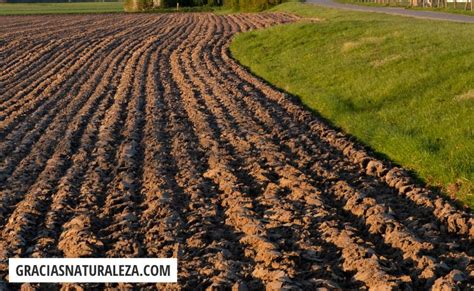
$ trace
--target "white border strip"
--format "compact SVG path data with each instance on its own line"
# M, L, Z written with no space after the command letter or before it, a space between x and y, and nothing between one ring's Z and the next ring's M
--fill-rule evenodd
M32 283L117 283L121 282L136 283L177 283L177 258L9 258L9 282L14 283L21 283L25 282Z

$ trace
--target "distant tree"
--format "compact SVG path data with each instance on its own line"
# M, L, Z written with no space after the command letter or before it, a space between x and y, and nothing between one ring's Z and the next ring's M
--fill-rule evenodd
M276 5L280 4L285 1L281 0L224 0L224 6L225 6L234 10L239 11L261 11L269 8Z
M124 4L124 10L127 12L138 12L145 11L152 8L154 3L154 1L152 0L126 0Z

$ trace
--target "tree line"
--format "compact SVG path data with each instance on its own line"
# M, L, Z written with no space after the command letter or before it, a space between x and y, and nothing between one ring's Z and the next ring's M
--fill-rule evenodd
M282 3L284 0L125 0L125 10L131 12L144 11L148 11L156 9L161 9L183 7L224 7L236 11L261 11Z

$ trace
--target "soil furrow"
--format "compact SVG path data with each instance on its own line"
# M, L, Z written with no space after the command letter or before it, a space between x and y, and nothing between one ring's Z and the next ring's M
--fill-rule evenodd
M84 256L97 255L97 251L105 248L99 233L101 229L102 223L97 223L106 201L107 185L112 182L116 167L112 161L115 159L121 129L127 117L126 108L127 108L130 96L131 77L137 65L137 61L143 48L141 39L137 39L133 46L128 48L121 48L128 53L126 61L122 61L124 65L120 72L118 82L117 90L114 95L114 102L108 110L99 128L98 138L82 183L79 192L77 205L73 212L71 221L71 226L65 229L61 236L59 244L64 246L63 251L71 251L73 256ZM156 30L152 29L148 31L148 35L152 35ZM85 248L78 248L85 244L89 246ZM72 223L75 220L82 223ZM76 235L81 233L83 237Z
M42 79L60 74L62 69L68 68L71 64L71 60L77 59L77 53L82 52L86 53L91 50L90 46L97 44L100 46L100 42L109 37L113 37L115 41L119 41L125 35L130 36L129 32L142 28L149 24L129 22L130 26L126 29L119 27L112 29L104 30L99 28L89 31L78 33L71 31L69 37L63 38L51 37L43 46L51 42L61 47L51 53L56 53L57 56L44 55L42 51L49 52L53 50L46 46L41 51L35 50L27 54L34 57L41 56L37 63L47 63L46 66L39 65L30 59L26 61L22 59L22 64L28 65L24 67L13 64L8 67L14 68L17 73L11 72L5 76L18 81L18 85L16 82L8 82L12 85L5 89L5 94L13 96L17 99L23 95L14 94L16 86L22 88L21 93L26 94L30 90L36 89L37 84L39 84ZM62 59L61 62L48 62L48 57L51 59ZM76 47L82 44L82 49L74 50L70 47ZM21 49L27 52L31 51L27 48ZM87 49L83 48L88 45ZM12 92L8 92L9 88Z
M73 85L69 90L68 98L61 98L58 103L52 110L48 111L46 110L52 106L52 104L40 111L36 111L19 129L13 132L13 136L9 136L1 145L3 152L7 153L15 147L14 155L10 155L8 160L3 163L3 169L4 175L1 177L4 178L15 169L15 165L21 161L29 152L33 145L51 123L52 118L58 118L57 113L65 106L71 107L73 105L69 103L69 98L73 98L72 101L75 102L81 99L74 95L83 96L89 94L88 92L95 89L94 83L84 83L81 81L71 79L70 81ZM97 66L101 62L97 62L89 68L94 72L92 77L87 78L87 74L83 74L82 79L85 82L91 79L98 83L103 73L101 69L97 70ZM65 94L63 91L58 91L57 98ZM115 44L115 48L110 47L113 51L120 43ZM31 132L27 130L32 127L34 128ZM88 66L81 68L86 71L87 67ZM79 93L75 93L75 90L80 90ZM26 132L26 136L22 139L22 138ZM87 64L92 65L89 61ZM42 116L45 112L47 115Z
M97 106L106 108L111 96L110 92L104 94L103 91L107 85L105 78L99 87L92 86L95 91L95 97L90 99L76 116L69 126L70 129L66 131L66 135L56 149L56 151L48 161L46 168L41 174L35 184L22 202L18 204L8 223L3 230L4 237L2 238L7 240L8 246L4 246L3 250L13 252L18 255L22 255L13 249L20 248L29 242L25 237L27 233L31 237L30 228L38 222L36 220L38 213L41 217L41 209L48 207L50 196L50 191L53 191L54 186L58 178L62 176L60 172L68 168L66 164L72 162L66 157L75 156L78 146L75 140L82 134L90 117L94 112L96 120L91 121L98 122L97 118L104 114L102 111L94 111ZM112 73L114 69L105 59L105 65L109 66L109 75L113 76ZM90 133L87 131L83 138L87 141ZM8 241L8 236L14 239L13 241ZM20 214L21 220L15 219ZM77 157L81 158L81 153L79 152ZM122 59L119 56L118 60Z
M61 232L60 226L70 219L73 214L73 210L77 203L77 198L90 157L97 141L97 133L106 111L112 103L112 98L115 93L119 79L119 73L122 72L126 62L129 56L128 51L142 44L136 40L128 45L124 44L116 49L120 53L116 54L112 53L105 59L103 63L108 65L107 71L104 73L103 78L92 96L96 95L103 100L100 106L98 106L98 112L87 126L86 132L81 139L81 146L76 153L71 159L73 164L68 170L67 174L61 178L56 191L52 196L52 201L51 210L46 214L45 225L46 229L45 234L39 237L33 251L35 256L57 255L62 253L57 247L57 241ZM106 88L106 92L101 90ZM65 250L68 246L63 246Z
M225 218L221 205L221 200L214 183L203 176L207 168L207 163L202 151L198 150L199 146L199 141L195 133L189 131L193 126L187 118L187 114L184 108L175 83L170 80L163 84L164 94L169 97L165 99L170 115L167 131L172 141L171 153L178 166L175 177L177 183L189 200L189 204L186 209L186 220L189 230L186 234L181 248L183 267L180 273L184 286L196 286L214 288L228 288L233 285L242 286L244 279L249 286L260 286L258 281L247 279L251 272L249 263L244 258L243 249L237 237L229 227L224 224ZM169 68L168 64L164 61L163 68ZM171 78L170 74L163 77L164 80ZM166 69L161 72L170 71ZM203 228L208 230L203 232Z
M256 141L260 140L259 142L254 144L250 143L244 138L240 138L236 136L233 136L229 139L232 141L239 141L233 145L237 147L245 148L245 150L238 152L239 156L246 156L246 152L253 152L255 147L262 152L256 158L263 156L268 157L268 155L275 155L275 153L271 153L271 149L275 147L265 142L266 139L261 135L261 130L256 129L252 128L252 125L245 121L239 121L246 125L241 126L239 131L242 132L242 130L245 134L240 134L241 136L245 136L250 135L252 140ZM257 171L256 179L263 177L260 182L265 185L265 180L270 180L265 177L265 172L260 167ZM223 116L223 113L218 111L214 111L216 116L220 116L219 120L227 121L234 118L228 115ZM234 128L228 125L223 131L228 135L232 135L232 132L240 126L235 123ZM207 107L214 109L220 105L212 100L214 99L209 99L209 103ZM211 90L204 85L202 81L200 81L198 86L202 88L202 92L205 92ZM226 94L221 92L223 91L218 89L219 92L214 92L213 96L226 96ZM245 167L251 168L255 171L255 166L256 161L250 162L251 163ZM234 109L233 113L238 119L239 112L239 108ZM198 44L195 48L196 53L202 51ZM278 212L275 208L279 205L272 205L271 208L274 211ZM198 63L198 58L196 54L194 59L194 63ZM251 129L251 131L247 133L247 131L242 128ZM272 158L276 160L282 157L278 156L278 158ZM211 82L207 77L208 82L212 84L212 80ZM260 132L260 135L256 135L254 134ZM288 221L285 221L287 224L292 222ZM199 75L196 69L195 74ZM206 92L201 95L206 96ZM273 166L278 163L273 162ZM229 106L231 106L232 102L231 100ZM205 41L202 43L210 43ZM188 59L192 59L191 57ZM248 160L249 158L245 159Z
M107 63L103 63L102 68L96 71L94 77L88 79L94 81L87 86L79 87L74 87L81 90L78 95L83 97L72 99L73 103L68 105L67 110L62 112L52 120L62 121L44 124L48 127L34 146L33 145L34 140L28 144L26 148L21 148L18 156L8 157L10 158L4 166L5 175L1 178L7 178L5 187L1 193L3 198L2 207L4 210L2 214L5 215L6 209L14 201L22 196L21 188L26 190L29 185L34 182L35 173L39 173L41 169L40 165L46 165L39 162L41 161L46 162L49 157L48 152L52 153L55 144L49 140L58 140L59 136L67 125L67 121L73 117L86 100L90 100L91 91L95 90L102 76L102 70L106 68ZM19 166L14 169L15 161L19 161ZM28 181L25 181L25 174L28 174ZM31 163L32 159L37 162ZM28 154L28 156L24 156L21 154ZM28 151L31 146L31 152Z

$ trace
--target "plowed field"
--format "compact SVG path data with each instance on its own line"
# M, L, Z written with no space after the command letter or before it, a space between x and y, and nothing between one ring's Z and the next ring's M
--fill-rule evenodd
M3 279L7 280L7 257L179 257L179 287L187 289L223 288L260 289L370 288L380 290L384 288L473 288L474 219L471 214L415 182L406 171L378 159L352 139L333 129L322 120L302 107L296 98L279 91L246 71L231 58L228 51L229 41L234 33L298 20L294 16L283 14L238 14L227 16L209 14L34 16L0 18L0 271Z

